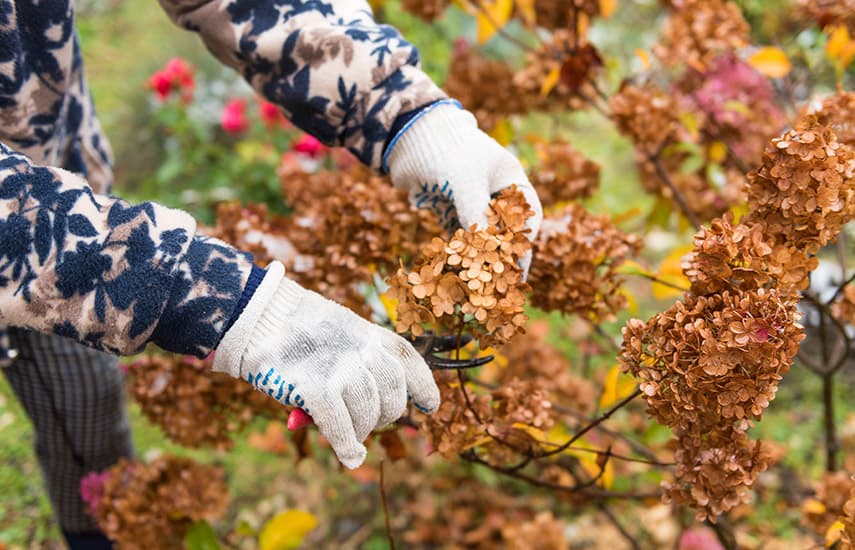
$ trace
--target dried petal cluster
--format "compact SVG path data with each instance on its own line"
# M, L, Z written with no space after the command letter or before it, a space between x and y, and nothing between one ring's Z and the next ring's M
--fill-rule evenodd
M841 517L852 513L846 511L846 506L852 499L855 488L855 481L849 473L842 471L837 472L825 473L815 488L815 496L803 503L802 508L803 514L802 523L818 535L825 535L831 525Z
M592 413L595 405L596 392L591 382L587 379L575 374L572 366L565 355L547 342L546 337L549 327L546 322L539 321L528 324L526 334L520 336L500 349L505 365L495 369L495 376L489 380L501 385L507 384L515 378L540 382L548 391L548 397L553 402L582 413Z
M534 253L528 282L532 285L531 303L544 311L558 311L568 314L574 313L596 320L612 319L617 311L626 305L626 297L619 292L624 280L616 270L627 257L638 252L641 244L634 235L627 235L614 226L606 216L594 216L578 204L570 204L556 214L545 219L534 247Z
M767 468L771 461L771 454L762 441L753 441L742 431L716 430L707 434L697 432L677 437L675 456L675 480L663 483L667 499L679 505L688 505L698 509L696 516L699 521L720 515L751 499L750 491L754 479Z
M524 427L547 431L554 425L552 406L546 387L540 382L513 378L488 394L475 392L466 385L466 396L457 378L448 372L436 376L442 399L440 407L434 414L420 416L420 428L426 432L433 447L444 456L449 457L478 446L492 463L506 463L540 445Z
M537 26L552 30L568 29L575 26L582 27L584 18L589 21L601 13L601 2L597 0L534 0L534 13Z
M624 328L624 342L619 357L625 368L638 379L650 414L659 422L673 428L677 444L675 481L666 487L668 496L678 502L693 504L700 517L713 517L744 501L757 473L766 467L760 448L745 435L752 419L758 419L774 397L781 377L789 369L802 337L795 297L792 293L781 294L773 287L746 291L730 289L706 296L687 295L667 310L645 323L634 318Z
M222 449L230 449L233 444L231 436L248 425L256 416L279 417L282 413L280 405L248 384L225 374L211 372L210 362L190 357L155 355L148 355L129 366L129 392L149 420L160 427L171 440L184 446L193 447L207 446Z
M850 324L855 325L855 285L851 284L847 284L843 289L843 291L837 300L833 305L833 313L835 317Z
M814 115L818 124L828 126L832 129L838 141L850 147L855 146L855 93L841 91L826 98L818 104L812 104L805 114L807 116ZM852 16L855 17L855 11Z
M441 16L446 8L451 2L451 0L403 0L401 5L402 9L426 21L431 22Z
M553 33L549 41L542 44L538 50L527 54L526 63L523 69L515 74L513 83L518 93L524 96L529 109L546 111L554 109L576 108L583 105L579 100L580 94L586 97L595 97L591 82L602 65L602 59L593 44L574 40L572 31L563 29ZM545 88L545 83L551 80L555 84L549 89Z
M664 24L659 42L654 47L654 51L658 58L667 64L677 64L684 63L693 68L702 71L709 67L713 59L721 53L731 51L750 44L750 28L737 5L733 2L725 0L670 0L671 11Z
M193 523L201 520L212 521L223 513L229 499L222 468L200 464L188 458L164 455L147 464L122 459L106 472L96 519L101 530L121 548L131 550L147 550L158 548L182 547L186 532Z
M500 119L509 115L521 113L527 110L526 97L518 92L513 83L514 71L506 62L485 57L476 49L471 47L465 39L458 39L455 43L447 79L443 87L449 95L459 100L465 108L475 115L482 129L489 132L494 128Z
M487 229L468 231L459 228L447 242L437 236L426 246L410 272L401 266L395 275L389 278L390 296L398 300L396 330L417 335L424 333L423 324L443 325L447 329L440 332L454 332L464 329L478 338L484 346L505 342L523 330L527 317L524 312L526 284L522 282L522 273L518 262L532 247L526 235L525 223L532 213L522 193L513 186L491 202Z
M560 140L535 144L538 162L529 175L532 182L545 209L561 205L566 202L587 198L593 195L599 185L600 177L600 166L583 155L568 142Z
M796 12L796 16L801 20L807 19L813 21L821 28L842 25L846 27L850 34L855 34L855 0L796 0L795 4Z
M840 546L841 550L852 550L855 546L855 491L850 493L850 497L843 506L842 515L838 518L843 528L841 533Z
M855 152L837 140L832 129L810 117L771 142L764 153L761 167L749 175L748 197L751 216L766 223L768 233L776 236L777 244L783 243L808 254L815 254L821 247L834 240L841 229L855 214Z

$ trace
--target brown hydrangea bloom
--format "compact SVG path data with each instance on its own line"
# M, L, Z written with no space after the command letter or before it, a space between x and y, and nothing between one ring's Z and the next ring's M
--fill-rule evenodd
M530 521L508 522L502 529L502 538L511 547L521 550L566 550L569 546L565 536L566 524L561 520L548 511L537 513Z
M677 137L680 126L679 117L680 110L676 100L672 95L652 86L640 87L626 84L608 100L612 119L620 132L631 139L636 145L648 154L661 150L665 145L674 141Z
M782 375L788 371L803 335L797 321L799 317L794 294L780 294L775 288L750 291L725 291L708 296L689 295L646 323L637 319L629 321L623 330L624 341L619 358L625 369L638 378L648 406L648 412L660 423L671 426L676 433L705 432L729 425L747 429L749 419L758 419L774 397Z
M809 118L804 123L774 139L764 153L761 167L749 175L748 195L750 212L753 219L761 219L767 224L769 233L776 236L778 240L813 255L823 246L835 240L843 225L855 216L855 152L839 142L830 128L817 123L815 119Z
M855 147L855 93L842 91L828 97L818 104L811 104L804 116L814 115L819 124L829 126L833 131L838 141L850 147ZM852 12L853 22L855 22L855 12ZM855 10L855 1L851 9Z
M540 381L548 391L549 400L582 413L592 413L595 405L596 391L590 381L575 374L571 365L565 355L547 342L545 338L549 328L546 322L539 321L529 324L526 334L518 337L500 349L501 355L505 358L507 365L497 368L494 382L503 385L515 378Z
M670 426L675 434L675 481L665 485L668 497L676 502L689 504L697 509L699 518L712 518L746 501L756 475L765 469L769 457L758 442L750 441L745 434L752 420L758 420L775 395L779 382L791 365L803 335L797 322L796 295L791 292L780 293L774 287L752 290L724 290L708 296L687 295L666 311L653 317L650 321L631 320L623 329L624 342L619 357L623 367L638 379L650 414L660 423Z
M832 26L845 25L851 34L855 34L855 0L796 0L796 16L803 20L806 19L812 20L821 28Z
M172 355L148 355L129 366L129 393L139 405L144 415L153 423L159 426L172 441L188 447L206 446L221 449L230 449L233 444L231 435L246 427L256 416L279 417L282 413L281 405L244 382L225 374L212 372L210 361Z
M698 521L711 520L741 504L749 502L751 498L751 488L757 476L768 468L771 456L762 441L751 440L742 431L726 430L696 431L678 436L676 441L675 462L675 481L663 483L666 500L681 505L689 505L697 510L696 517Z
M403 10L413 14L430 23L442 15L446 7L450 4L450 0L403 0L401 6Z
M623 283L623 278L617 273L617 269L627 257L638 252L641 244L634 235L627 235L614 226L606 216L594 216L577 204L570 204L557 214L544 219L540 234L535 242L533 258L528 281L532 288L531 301L533 305L545 311L558 311L569 314L573 313L594 319L611 319L626 303L626 297L618 292Z
M840 471L831 473L825 473L823 477L815 487L815 495L810 502L815 505L809 507L806 502L802 507L803 513L802 523L819 535L824 535L831 525L841 517L846 514L845 507L852 498L855 487L855 480L852 479L852 475L846 472Z
M492 130L500 118L513 114L526 112L526 98L516 90L513 84L514 70L505 62L484 57L477 49L473 48L463 39L458 39L455 43L447 79L443 87L449 95L459 100L463 106L475 115L481 128L488 132ZM484 82L490 82L491 86L485 86Z
M683 258L682 267L684 273L691 283L691 291L697 295L710 295L727 289L742 290L751 290L763 287L771 279L766 267L772 254L772 248L767 241L766 226L761 223L746 223L733 225L730 216L714 219L709 226L701 229L694 235L694 250Z
M557 140L552 142L536 143L536 150L538 162L529 175L544 208L548 209L565 202L591 197L599 185L600 177L600 165L588 159L567 142L562 140Z
M518 459L522 453L538 452L541 442L535 439L524 426L547 432L554 424L554 416L546 387L542 382L513 378L488 394L478 393L467 387L465 395L455 376L447 371L436 375L442 398L440 407L433 415L420 415L419 421L433 447L444 456L450 457L469 449L477 447L482 450L491 463L502 464Z
M660 60L667 64L675 64L684 63L693 68L703 71L717 55L740 48L750 44L750 28L737 5L733 2L725 0L670 0L671 10L664 24L660 42L654 46L654 52Z
M572 33L566 28L553 33L549 42L544 43L537 51L527 54L525 67L515 74L513 83L516 90L525 100L526 104L530 110L545 110L573 108L583 106L578 100L580 93L586 97L594 97L594 92L590 84L603 64L598 52L592 44L574 40ZM544 83L556 70L559 75L558 81L546 95L542 93Z
M96 519L101 530L121 548L131 550L148 550L153 548L182 547L186 532L193 523L204 520L213 521L223 513L228 502L228 493L223 471L219 467L199 464L188 458L164 455L146 464L121 459L118 463L109 469Z
M584 17L590 20L601 14L600 0L534 0L534 9L537 26L552 30L568 29L579 24Z
M391 297L398 300L396 330L417 335L424 333L424 323L444 326L443 332L454 332L464 329L478 338L483 346L506 342L516 334L522 333L527 317L524 312L525 292L529 287L523 282L519 261L532 248L526 234L525 223L532 213L520 191L515 186L505 191L491 203L487 229L470 231L458 229L448 241L436 237L426 246L410 272L402 266L389 280Z

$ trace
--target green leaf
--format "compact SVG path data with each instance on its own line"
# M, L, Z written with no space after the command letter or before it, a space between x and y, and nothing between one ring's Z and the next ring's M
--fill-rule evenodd
M185 537L185 544L189 550L220 550L222 549L217 536L210 524L204 521L200 521L191 525Z

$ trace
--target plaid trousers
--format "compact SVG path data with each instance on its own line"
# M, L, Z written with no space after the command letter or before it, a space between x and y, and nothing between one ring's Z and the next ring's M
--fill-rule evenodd
M69 339L49 334L10 328L11 348L17 350L17 355L10 366L2 369L34 426L35 451L43 474L56 519L64 531L78 533L97 531L96 523L87 512L79 491L80 479L90 472L103 470L117 462L119 458L132 456L133 452L129 423L126 415L124 378L116 357L81 345Z

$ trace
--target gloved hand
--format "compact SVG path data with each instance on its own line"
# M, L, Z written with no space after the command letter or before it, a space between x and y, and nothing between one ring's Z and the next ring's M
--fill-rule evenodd
M411 201L418 207L428 207L437 212L446 230L454 230L458 225L468 229L473 224L483 228L487 223L486 214L492 195L515 183L523 193L536 215L528 219L529 239L534 241L542 220L542 208L536 192L517 159L493 139L478 128L475 117L455 102L445 101L429 107L401 129L388 146L383 159L394 185L409 192ZM523 268L526 275L531 260L530 253L523 261Z
M244 310L223 338L215 353L213 369L242 379L286 405L295 405L310 414L342 463L349 468L356 468L365 460L366 450L362 442L372 430L392 422L404 413L409 395L420 410L431 413L439 406L440 395L427 364L409 342L392 332L365 320L349 310L285 278L282 263L273 262Z

